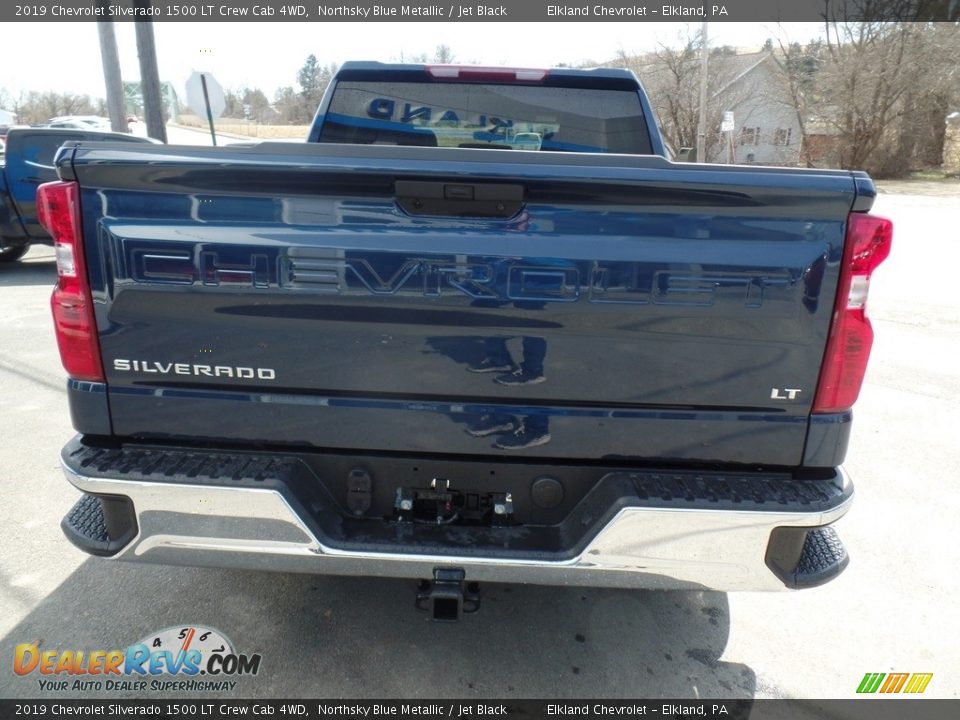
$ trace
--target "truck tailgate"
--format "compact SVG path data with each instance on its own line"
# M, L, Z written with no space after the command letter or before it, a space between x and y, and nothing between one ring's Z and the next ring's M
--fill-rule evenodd
M127 147L104 144L80 145L63 169L79 180L84 233L114 435L141 439L184 439L326 448L552 457L800 464L836 291L846 219L856 197L851 173L672 164L659 158L536 152L269 143L250 148ZM520 451L503 450L471 431L491 417L547 429L549 441Z

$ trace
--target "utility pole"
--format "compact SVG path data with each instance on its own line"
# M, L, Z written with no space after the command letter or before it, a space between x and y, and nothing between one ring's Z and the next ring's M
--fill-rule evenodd
M148 136L166 143L167 139L165 123L163 117L163 109L153 29L151 20L136 20L135 27L141 82L141 90L143 98L144 117ZM135 8L150 9L151 0L135 0Z
M702 163L707 162L705 154L706 127L707 83L708 55L708 22L703 20L701 35L701 65L699 118L697 138L697 162Z
M125 98L120 71L119 58L114 30L112 21L97 21L97 24L105 85L107 106L112 130L116 132L128 132L125 109ZM100 6L105 6L101 1Z

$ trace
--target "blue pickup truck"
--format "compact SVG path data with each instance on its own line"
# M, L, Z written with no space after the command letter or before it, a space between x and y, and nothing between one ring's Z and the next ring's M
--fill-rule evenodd
M77 436L62 450L63 470L83 496L62 523L67 537L88 553L128 561L411 578L421 581L415 603L440 621L477 608L477 584L488 581L656 588L772 589L813 587L837 576L848 560L832 525L850 508L854 488L841 468L872 339L864 307L871 273L890 251L891 223L870 214L875 185L861 172L676 164L668 160L648 101L634 74L619 69L552 70L346 63L325 94L307 141L207 149L85 141L65 144L56 158L60 180L39 188L39 220L56 241L59 281L51 302Z
M31 244L52 244L52 238L40 225L36 216L36 195L39 184L57 180L57 170L53 162L58 148L66 142L93 140L119 142L155 142L148 139L117 133L77 129L53 129L24 127L10 129L5 138L5 151L0 154L0 264L18 261L28 250Z

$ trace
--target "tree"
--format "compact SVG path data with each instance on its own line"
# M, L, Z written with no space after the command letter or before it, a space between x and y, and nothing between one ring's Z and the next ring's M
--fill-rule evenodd
M0 109L11 111L17 118L16 122L26 122L18 117L22 114L25 95L21 90L17 95L13 95L4 88L0 88Z
M224 89L224 110L222 116L228 118L240 118L244 117L243 113L241 97L240 96L242 90Z
M258 88L244 88L241 99L244 116L254 121L263 123L271 121L275 114L265 93Z
M307 58L297 75L297 80L300 87L300 100L299 107L294 112L292 108L288 108L289 114L292 118L291 122L309 122L315 113L325 92L337 69L337 65L334 63L324 66L319 63L315 55L311 54Z
M292 86L286 86L278 89L275 94L274 99L274 107L281 123L292 124L301 122L303 100L301 96L296 92Z
M696 146L699 117L699 43L691 38L679 49L663 46L649 58L649 64L647 68L635 67L635 71L645 82L661 121L663 134L676 152L682 148ZM708 157L710 139L708 134Z
M953 23L869 22L846 23L827 22L825 41L802 47L781 43L778 63L806 138L812 122L828 135L834 149L831 163L847 169L864 169L879 177L903 174L915 168L939 164L944 142L945 117L960 95L960 73L955 59L960 52L960 27Z
M950 23L934 23L929 25L920 39L920 63L928 69L924 85L915 84L908 87L904 100L907 111L901 124L895 157L900 159L909 158L911 169L935 166L939 165L943 156L946 127L945 119L960 98L960 73L956 60L960 50L960 27Z
M273 121L277 114L271 107L269 100L263 91L258 88L241 87L235 90L224 90L225 104L224 117L246 119L262 123Z
M827 63L822 71L821 86L828 104L837 109L828 121L839 130L844 140L840 161L843 168L867 168L879 146L895 132L893 127L903 105L901 101L910 84L917 82L916 69L910 61L909 46L913 44L914 34L908 24L860 23L830 23L827 32Z
M653 53L632 57L621 51L615 64L633 70L642 81L660 121L661 130L668 145L676 152L683 148L695 148L699 123L700 89L700 57L701 37L697 35L680 38L680 47L663 45ZM727 46L711 48L708 67L707 118L705 153L707 158L721 156L723 139L720 129L724 111L735 110L749 97L756 98L756 90L747 86L736 86L731 83L740 72L736 51Z
M819 41L812 41L805 47L796 42L790 43L778 39L779 52L772 52L772 39L766 42L771 49L771 56L780 70L783 90L788 101L796 116L800 132L802 151L801 160L811 165L810 158L806 151L806 145L803 141L807 136L807 121L811 114L811 106L815 104L814 81L823 51L823 44Z
M439 44L436 48L433 59L433 62L443 64L449 64L455 62L455 55L449 46L445 44Z
M0 91L0 103L17 115L18 122L28 124L42 123L54 117L66 115L103 115L105 108L103 99L70 93L40 92L35 91L21 92L15 97L4 91Z
M322 91L321 84L322 69L315 55L310 54L297 75L297 81L301 88L301 93L304 97L314 95L318 92Z
M406 53L401 51L397 60L399 63L422 64L432 63L443 64L451 64L457 61L456 56L452 49L447 44L438 44L432 56L425 52L415 53Z

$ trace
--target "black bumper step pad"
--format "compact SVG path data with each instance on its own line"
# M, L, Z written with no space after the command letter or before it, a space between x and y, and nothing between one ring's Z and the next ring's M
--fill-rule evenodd
M63 520L64 531L72 541L74 535L83 541L84 546L88 548L94 546L101 547L105 550L109 543L109 539L102 507L101 499L96 496L84 494L73 507Z
M833 579L845 569L849 561L848 553L832 526L815 527L782 527L774 529L767 549L766 564L788 588L801 589L819 586Z
M65 535L74 545L90 554L101 556L111 556L120 551L137 534L136 522L130 500L123 497L84 494L61 521L61 528Z
M842 485L839 475L823 479L797 480L784 473L758 473L690 472L676 473L651 471L629 473L643 506L656 507L674 507L688 505L706 509L731 510L822 512L833 509L849 495L851 489Z
M847 567L849 558L845 547L833 527L823 527L808 531L800 559L793 577L793 586L797 588L808 588L824 584L835 577Z
M198 480L215 480L220 483L259 484L274 485L277 479L289 479L302 464L297 458L281 455L268 455L239 452L233 453L172 448L105 448L85 445L74 438L63 450L63 459L73 471L85 476L117 478L134 481L171 482L189 483Z

